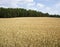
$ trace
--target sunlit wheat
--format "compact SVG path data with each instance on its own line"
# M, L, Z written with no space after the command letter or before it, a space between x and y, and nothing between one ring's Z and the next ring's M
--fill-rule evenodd
M28 18L30 17L25 18L27 17L23 18L25 17L21 18L3 18L5 19L1 18L0 19L0 47L60 47L60 18L56 18L42 17L36 17L38 18L34 17L36 18L32 17Z

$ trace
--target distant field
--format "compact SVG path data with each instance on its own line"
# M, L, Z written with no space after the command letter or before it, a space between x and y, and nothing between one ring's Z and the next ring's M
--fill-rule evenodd
M24 17L26 18L22 17L20 18L0 18L0 47L60 47L60 18L56 18L46 17L32 17L28 18L30 17Z

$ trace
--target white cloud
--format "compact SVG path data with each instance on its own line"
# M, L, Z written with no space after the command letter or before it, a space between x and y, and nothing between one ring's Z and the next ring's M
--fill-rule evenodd
M46 6L40 3L39 4L38 2L37 7L42 8L44 8Z
M58 10L53 6L54 7L49 7L43 4L38 3L36 8L38 9L36 10L43 12L44 13L55 14L59 14Z
M7 7L5 8L9 7L16 8L16 7L21 8L31 9L41 11L45 13L47 13L47 12L51 14L59 14L60 12L60 2L52 6L47 6L47 4L39 3L34 2L34 0L0 0L0 7ZM51 0L45 0L46 2Z
M0 0L1 7L2 6L13 7L17 7L17 5L16 5L18 2L18 0Z
M20 7L16 4L20 3L24 4L25 3L29 3L34 1L32 0L0 0L0 6L4 6L11 7Z
M33 2L33 0L19 0L22 2Z

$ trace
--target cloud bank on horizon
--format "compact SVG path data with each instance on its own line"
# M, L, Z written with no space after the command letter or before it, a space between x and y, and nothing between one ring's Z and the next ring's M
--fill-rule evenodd
M11 8L22 8L35 10L40 11L45 13L54 14L59 14L60 16L60 0L0 0L0 7Z

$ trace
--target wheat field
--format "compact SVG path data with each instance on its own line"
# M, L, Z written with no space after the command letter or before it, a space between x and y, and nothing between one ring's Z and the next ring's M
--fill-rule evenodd
M22 17L20 18L0 18L0 47L60 47L60 18L56 18L46 17Z

